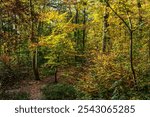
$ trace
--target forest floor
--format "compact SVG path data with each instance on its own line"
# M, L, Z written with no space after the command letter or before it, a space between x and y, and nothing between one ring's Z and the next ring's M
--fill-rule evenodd
M53 83L54 83L54 78L52 77L46 77L48 78L44 78L39 81L31 80L26 80L22 81L21 85L19 89L21 92L25 92L29 93L30 97L29 99L32 100L38 100L42 99L42 93L41 89L48 84Z
M42 92L42 89L46 86L50 84L54 84L55 83L55 79L54 77L56 76L52 75L50 76L49 76L41 78L41 80L39 81L32 79L26 79L19 81L18 82L15 86L11 87L9 87L9 89L7 91L8 94L12 94L21 92L29 94L29 100L39 100L44 99ZM64 84L62 83L74 84L76 80L75 78L70 76L68 79L68 76L63 77L63 75L65 72L61 70L62 71L59 71L58 75L57 73L58 82ZM70 69L69 70L71 74L71 71L75 70L73 69L74 70ZM72 76L74 76L73 73Z

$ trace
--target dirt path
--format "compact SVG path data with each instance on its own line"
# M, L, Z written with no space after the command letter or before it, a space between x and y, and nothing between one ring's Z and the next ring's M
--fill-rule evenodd
M33 100L38 100L42 99L42 94L41 89L46 85L50 83L53 83L55 81L53 79L55 78L49 77L47 78L45 78L40 81L31 80L27 81L23 81L22 85L20 89L20 90L24 92L28 92L30 95L30 99Z

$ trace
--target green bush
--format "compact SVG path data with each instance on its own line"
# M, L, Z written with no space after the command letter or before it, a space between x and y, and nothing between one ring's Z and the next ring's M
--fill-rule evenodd
M77 99L82 100L92 100L92 96L89 94L85 92L79 91L77 93Z
M16 94L14 98L14 100L29 100L30 95L26 92L20 92Z
M67 100L76 99L76 92L75 88L71 85L65 84L52 84L45 86L42 90L44 97L44 99L51 100Z
M12 93L8 92L6 93L0 94L0 99L3 100L29 100L30 95L26 92L10 92Z

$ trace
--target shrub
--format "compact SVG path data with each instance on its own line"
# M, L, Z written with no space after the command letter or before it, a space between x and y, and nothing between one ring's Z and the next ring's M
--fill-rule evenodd
M91 95L86 92L78 91L77 94L77 99L82 100L92 100L93 99Z
M0 94L0 99L3 100L29 100L30 95L26 92L6 92L2 94Z
M75 88L71 85L67 84L52 84L45 86L42 90L44 97L44 99L51 100L67 100L76 99L76 92Z
M76 86L78 93L77 92L78 99L95 99L99 98L99 88L97 83L95 79L88 74L84 75L78 80L78 81L76 85Z
M19 92L18 94L17 92L14 98L14 100L29 100L30 95L26 92Z

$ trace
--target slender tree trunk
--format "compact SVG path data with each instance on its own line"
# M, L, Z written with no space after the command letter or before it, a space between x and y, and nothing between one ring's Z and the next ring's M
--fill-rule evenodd
M143 22L142 13L141 8L142 8L141 4L141 0L137 0L137 4L138 14L138 25L137 23L138 28L137 33L138 31L137 38L137 44L140 45L143 37L143 32L142 34L143 27L141 25ZM137 49L138 53L140 53L141 46L140 48L140 46L136 46L139 47ZM138 56L141 57L142 60L142 56ZM140 55L141 54L139 54L139 55Z
M86 29L85 24L86 26L86 9L84 7L83 14L83 27L84 25L83 30L83 37L82 42L83 46L83 50L82 50L84 54L85 48L85 43L86 33Z
M139 15L138 18L138 26L139 24L138 33L138 37L141 41L142 37L142 26L140 26L142 23L142 15L141 8L142 8L141 4L141 0L137 0L137 1L138 15Z
M130 61L131 69L133 76L135 86L137 86L137 80L135 71L133 63L133 32L134 31L130 30Z
M82 37L82 53L83 57L81 59L83 65L85 62L84 54L85 52L85 47L86 35L87 35L86 32L86 9L84 7L83 14L83 24Z
M36 49L33 53L33 60L32 61L33 71L35 79L36 80L40 80L39 75L38 67L37 60L37 52L38 54L37 47Z
M34 50L33 51L32 63L33 71L35 79L36 80L40 80L39 75L37 61L38 51L36 46L36 49ZM34 13L33 15L34 11L34 7L32 3L32 0L30 0L30 4L31 18L31 41L33 44L37 44L36 40L37 41L36 39L35 41L34 30Z
M105 53L106 52L108 48L107 47L108 42L110 39L108 29L109 25L108 21L109 15L108 7L109 7L107 3L105 6L103 20L103 35L102 39L103 37L102 42L103 40L102 45L102 52ZM109 0L106 1L109 2Z
M150 62L150 31L149 29L149 33L148 46L148 62Z
M77 28L74 33L74 37L76 42L76 48L75 48L78 54L79 39L79 30ZM79 18L78 20L79 14L79 12L77 8L76 9L75 22L75 24L78 24L79 22ZM75 64L78 60L78 58L76 54L75 57Z

